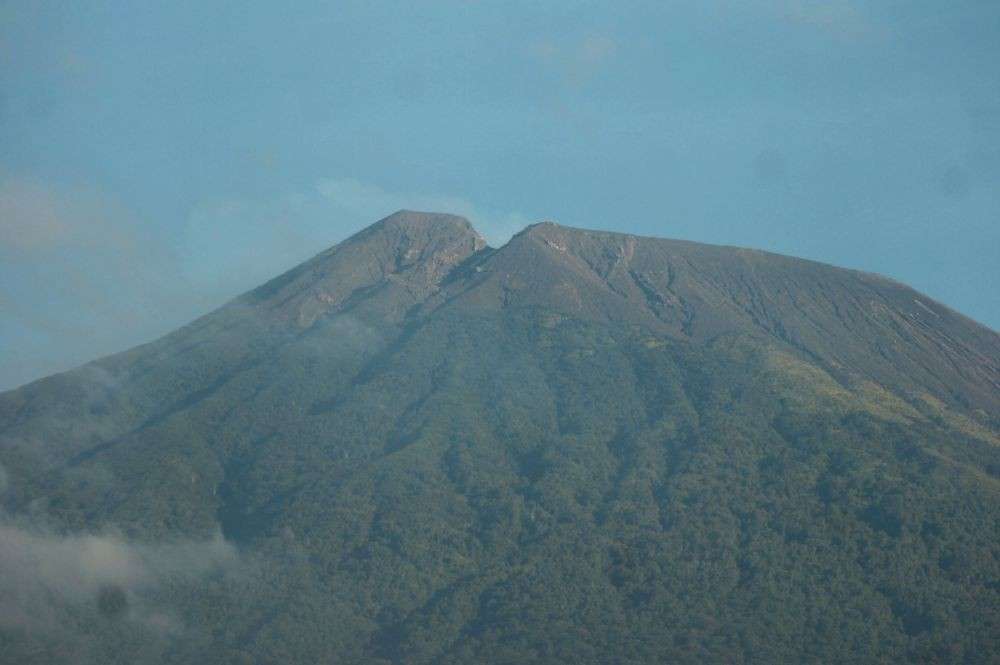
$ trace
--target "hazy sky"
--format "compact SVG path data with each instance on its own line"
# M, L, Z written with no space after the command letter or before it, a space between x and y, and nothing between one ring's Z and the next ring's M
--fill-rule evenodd
M873 271L900 279L997 330L1000 318L1000 1L747 0L674 2L293 2L0 2L0 389L151 339L191 319L400 207L465 213L495 245L528 222L549 218L568 225L755 247Z

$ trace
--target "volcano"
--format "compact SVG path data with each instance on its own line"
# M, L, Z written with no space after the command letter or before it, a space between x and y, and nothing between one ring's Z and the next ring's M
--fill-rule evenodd
M870 274L755 250L577 229L546 222L528 227L499 249L491 248L464 218L402 210L162 339L0 394L0 662L336 663L995 662L1000 652L1000 335L896 281Z

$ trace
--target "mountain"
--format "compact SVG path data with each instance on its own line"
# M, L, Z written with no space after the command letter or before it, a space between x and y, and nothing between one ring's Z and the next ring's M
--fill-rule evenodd
M343 663L1000 662L1000 335L897 282L882 277L758 251L536 224L493 250L462 217L401 211L160 340L0 394L0 662Z

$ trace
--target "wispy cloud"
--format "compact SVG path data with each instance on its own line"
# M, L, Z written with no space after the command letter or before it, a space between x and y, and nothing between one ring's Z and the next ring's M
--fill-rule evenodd
M206 202L194 209L187 219L179 248L180 266L187 281L193 284L212 284L233 294L252 287L397 210L404 209L451 213L466 217L494 245L501 244L530 222L523 214L484 208L465 198L449 195L392 191L377 184L356 179L331 177L279 196L265 199L229 199Z
M0 184L0 246L6 252L22 252L64 241L71 231L64 222L57 202L50 191L32 182L23 180L8 180Z
M5 259L26 258L24 254L68 247L86 246L92 248L122 249L135 243L135 225L127 222L127 215L122 208L93 190L83 188L57 187L22 178L8 178L0 182L0 249Z
M168 248L148 234L149 226L112 198L92 188L61 186L30 180L9 178L0 181L0 301L4 315L0 319L0 333L6 348L16 350L0 359L0 374L7 382L23 377L35 362L41 371L52 371L73 358L72 349L87 339L103 354L116 349L123 333L149 334L177 304L183 290L170 282L173 260Z
M0 521L0 630L19 633L24 644L40 645L56 659L73 654L72 662L89 662L93 655L87 652L96 645L89 629L108 621L124 622L133 631L141 631L158 640L183 638L189 629L197 631L197 626L186 626L182 611L166 600L165 589L183 586L198 587L207 576L219 573L237 575L242 564L235 548L218 535L206 540L184 540L160 543L133 542L116 533L63 535L37 527L13 523L7 517Z
M207 200L190 210L179 231L166 239L150 234L151 224L98 190L82 187L68 187L21 179L0 180L0 344L16 351L0 358L0 390L149 340L179 326L319 252L394 211L404 208L452 213L468 217L491 244L500 245L529 222L525 215L482 207L465 198L443 194L400 192L351 178L331 177L271 197Z
M389 191L375 184L363 182L349 178L322 180L317 186L318 192L334 206L354 216L372 219L378 219L400 209L414 209L423 211L444 212L460 215L469 219L481 234L494 246L502 244L531 221L519 212L499 211L481 207L465 198L446 195L402 193Z
M571 38L561 37L544 39L534 43L529 50L539 64L556 75L562 83L570 87L579 87L585 84L605 66L616 54L619 45L613 37L603 34L589 34Z
M839 37L852 39L874 34L876 30L876 25L871 16L862 9L857 3L846 0L831 1L807 0L788 0L784 6L784 15L787 20L796 23L813 26Z

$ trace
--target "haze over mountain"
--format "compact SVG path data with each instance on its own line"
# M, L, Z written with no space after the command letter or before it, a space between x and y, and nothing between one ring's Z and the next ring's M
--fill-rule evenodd
M657 662L997 662L1000 635L1000 335L909 288L887 278L759 251L574 229L549 222L530 226L495 250L460 216L401 211L160 340L0 394L0 489L5 513L0 546L0 662L90 662L650 663Z

